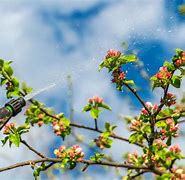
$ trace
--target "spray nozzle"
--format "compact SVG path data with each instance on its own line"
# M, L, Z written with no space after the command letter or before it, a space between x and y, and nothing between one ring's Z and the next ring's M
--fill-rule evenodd
M23 97L18 97L20 98L10 100L9 102L5 104L5 107L10 108L12 112L12 116L14 116L18 114L22 109L22 106L23 108L26 104L26 102Z

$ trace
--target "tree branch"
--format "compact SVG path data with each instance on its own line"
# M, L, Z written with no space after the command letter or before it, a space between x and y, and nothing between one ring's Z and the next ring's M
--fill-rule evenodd
M163 172L162 172L157 169L150 169L149 167L143 166L137 166L131 165L120 163L111 162L105 161L96 162L88 160L83 160L78 163L82 163L88 165L88 166L93 165L100 165L104 166L125 168L132 169L138 169L138 170L142 169L146 171L156 173L154 174L162 175ZM14 164L6 167L0 168L0 172L1 172L13 169L20 167L29 166L27 165L32 165L45 162L50 162L52 163L48 165L48 168L52 166L53 164L62 162L62 160L61 159L53 158L41 158L43 159L31 160L30 160Z

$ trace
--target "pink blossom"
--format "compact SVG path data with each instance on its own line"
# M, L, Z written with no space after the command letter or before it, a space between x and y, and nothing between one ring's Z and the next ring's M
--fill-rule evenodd
M161 80L162 79L167 79L171 78L172 74L168 71L167 67L164 66L160 68L158 73L156 75L157 79Z
M161 139L157 139L156 138L155 143L158 147L159 148L166 148L167 146Z
M37 123L40 128L43 124L43 121L40 121Z
M156 104L153 105L153 110L156 111L158 110L158 105Z
M148 115L148 111L144 108L142 108L141 113L144 115Z
M125 79L125 73L123 72L121 72L118 77L119 80L121 80Z
M153 106L151 102L146 102L145 105L148 110L152 112L153 112L157 111L158 107L157 103L156 105L155 103ZM145 115L148 115L148 111L144 108L142 108L141 113Z
M135 150L133 153L133 154L137 159L138 155L138 152Z
M111 49L107 51L106 59L113 57L119 57L121 54L121 52L116 50Z
M145 104L148 109L151 110L152 108L153 107L151 102L146 102Z
M118 84L122 83L123 80L126 79L126 75L125 72L124 72L119 68L115 70L112 72L113 79L111 80L113 84L114 83Z
M15 123L7 123L4 127L3 135L4 134L9 134L12 129L15 128Z
M176 104L176 96L175 95L171 93L167 93L165 100L161 99L161 103L163 103L167 106L170 106Z
M179 146L180 145L175 145L170 147L170 151L174 153L178 153L182 151L181 150Z
M57 124L53 126L53 128L55 131L59 131L60 130L60 126Z
M172 125L174 122L172 118L167 118L166 121L167 125Z
M42 113L38 114L38 119L43 119L44 115L45 114L40 114Z
M178 66L178 67L182 65L182 61L179 59L175 61L175 65Z
M59 147L59 151L62 152L67 148L63 145Z
M103 102L103 99L100 97L96 95L94 96L88 100L90 104L91 103L95 103L100 104Z
M171 133L172 132L176 132L178 130L179 126L179 124L176 124L176 125L170 128Z
M131 121L131 124L130 129L133 130L137 130L135 129L139 128L140 124L141 126L141 121L134 119Z

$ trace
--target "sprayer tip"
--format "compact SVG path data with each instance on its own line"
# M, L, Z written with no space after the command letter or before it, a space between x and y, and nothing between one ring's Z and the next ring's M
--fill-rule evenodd
M23 97L19 97L17 100L19 101L22 107L26 105L26 102L24 98Z

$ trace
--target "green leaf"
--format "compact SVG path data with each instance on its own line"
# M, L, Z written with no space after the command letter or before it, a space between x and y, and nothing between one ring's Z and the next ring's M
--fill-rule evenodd
M171 71L175 70L175 66L171 63L167 61L166 60L163 64L163 66L167 67L168 70Z
M156 124L156 125L158 128L162 128L166 127L166 122L164 121L158 121Z
M33 175L35 178L35 180L37 180L37 178L40 174L40 172L37 168L35 171L34 169Z
M132 143L136 142L137 138L138 133L137 135L137 133L132 133L134 134L131 134L129 138L129 142Z
M1 141L3 145L1 146L4 146L9 138L7 135L2 141L1 139Z
M13 86L18 88L19 86L19 80L17 78L13 77L12 82L13 82Z
M102 62L99 66L98 70L100 71L104 66L104 61L102 61Z
M99 111L100 112L98 108L93 108L90 110L90 114L93 119L97 119L99 115Z
M90 160L95 162L99 162L103 159L105 155L100 153L96 153L92 156L90 156Z
M2 59L0 59L0 70L1 70L4 64L4 60Z
M105 123L105 127L106 131L108 131L109 133L110 129L110 123L106 122Z
M14 144L15 144L16 147L19 147L20 143L20 135L16 133L14 134L10 134L9 136L9 140Z
M11 98L15 96L20 96L20 94L19 90L14 90L16 91L8 91L6 92L7 98Z
M150 125L146 125L143 129L143 132L147 133L151 133L151 129Z
M30 87L24 82L22 84L22 89L26 95L32 92L33 89Z
M1 79L1 85L3 85L7 83L8 81L8 79L2 78Z
M178 9L179 13L183 16L185 15L185 4L184 3L180 5L179 4Z
M185 70L182 68L177 68L181 71L181 75L184 76L185 76Z
M117 126L116 125L112 125L111 127L111 131L113 131Z
M157 80L157 77L155 75L151 77L150 80L155 81Z
M101 107L110 111L111 111L111 108L107 105L105 103L101 103L100 105L99 103L99 107Z
M170 173L168 174L164 174L161 176L157 176L157 180L170 180L171 178L171 174Z
M171 80L173 81L171 83L174 87L179 88L180 88L181 82L181 77L176 75L174 75Z
M85 112L90 111L92 107L89 103L88 105L85 106L82 111Z
M108 131L106 131L101 134L103 138L107 139L110 135L110 132Z
M105 146L106 148L110 148L112 146L113 140L109 138L107 138L106 145Z
M70 124L70 120L64 117L62 118L62 122L63 122L65 126L69 126Z
M178 55L179 55L184 51L182 49L178 48L175 49L175 50Z
M13 70L9 64L10 63L4 63L3 68L6 73L10 76L14 75L13 74Z
M126 84L129 84L134 85L134 81L132 80L124 80L125 85Z
M137 56L133 54L129 54L131 55L123 55L119 57L119 59L122 63L135 62L137 60Z
M76 162L72 161L71 160L69 169L74 169L76 166Z
M17 130L18 133L21 134L28 132L28 131L30 128L29 124L25 123L24 125L18 127Z

